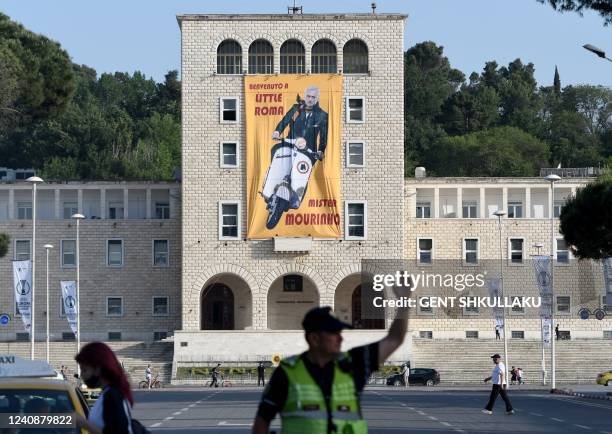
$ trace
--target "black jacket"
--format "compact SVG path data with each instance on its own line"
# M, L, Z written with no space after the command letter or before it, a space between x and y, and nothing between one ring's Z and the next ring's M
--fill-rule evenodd
M320 108L318 102L310 112L306 110L304 105L296 104L288 111L279 123L275 130L282 134L286 127L289 126L289 133L286 137L292 139L302 137L306 139L308 149L314 152L320 151L324 152L327 145L328 123L328 114ZM297 111L298 115L294 122L292 122L293 116ZM312 113L308 117L307 113Z

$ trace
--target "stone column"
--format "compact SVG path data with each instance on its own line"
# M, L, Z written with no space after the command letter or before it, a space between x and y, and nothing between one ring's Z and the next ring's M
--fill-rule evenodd
M78 213L79 213L84 215L83 203L83 191L82 189L78 189L77 194L77 205Z
M531 218L531 189L530 187L526 187L525 192L525 218L527 218L527 219Z
M436 187L434 189L434 202L433 207L434 209L433 218L438 219L439 217L439 189L440 188Z
M148 188L146 190L146 213L145 218L147 219L151 219L151 190L152 189Z
M128 202L129 195L129 191L127 187L124 187L123 192L123 203L124 213L123 218L128 220L129 216L128 210L129 204L129 200Z
M8 210L8 219L15 219L15 208L14 193L14 189L10 187L9 191Z
M61 215L60 196L60 192L61 193L59 189L55 189L54 192L54 213L55 219L60 219L64 216Z
M457 203L456 216L457 218L461 218L463 217L462 212L462 201L463 203L462 196L462 187L457 187Z
M479 218L487 218L486 205L486 191L485 187L480 187L479 192Z
M100 218L105 220L106 216L106 189L101 187L100 192Z

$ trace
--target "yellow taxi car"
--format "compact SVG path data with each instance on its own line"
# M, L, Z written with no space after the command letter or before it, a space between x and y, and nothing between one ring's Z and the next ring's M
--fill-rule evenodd
M87 431L76 428L74 424L74 414L77 413L86 418L89 411L87 403L80 391L67 381L56 378L56 373L50 365L43 361L26 359L13 355L0 355L0 413L10 414L10 422L14 429L7 432L28 432L33 429L43 429L42 424L52 424L53 427L44 426L44 433L87 433ZM27 415L46 415L50 416L43 419Z
M601 385L608 386L612 386L612 370L598 374L596 382Z

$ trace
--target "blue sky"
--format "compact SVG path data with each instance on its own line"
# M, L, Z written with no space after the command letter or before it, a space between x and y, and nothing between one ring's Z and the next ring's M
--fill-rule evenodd
M452 65L468 75L473 71L481 71L486 61L495 60L502 66L517 58L534 63L539 85L551 85L555 68L558 64L563 87L569 84L599 84L612 87L612 63L603 60L581 48L587 42L604 49L612 57L612 26L604 27L602 18L590 12L581 17L574 13L557 14L551 7L528 0L377 0L379 13L404 13L409 15L405 33L405 48L430 39L443 47ZM227 0L216 2L204 0L108 0L101 1L69 0L2 0L0 10L28 28L58 41L69 53L75 63L86 64L100 72L129 71L139 70L159 81L169 69L180 69L180 32L175 16L182 13L286 13L286 6L292 4L294 0ZM350 12L369 12L371 0L301 0L305 13Z

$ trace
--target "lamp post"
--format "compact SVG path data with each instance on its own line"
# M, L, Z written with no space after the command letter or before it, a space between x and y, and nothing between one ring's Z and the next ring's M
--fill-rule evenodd
M499 210L493 213L498 219L499 237L500 265L500 279L501 295L502 301L504 298L504 290L503 265L503 253L502 230L502 218L506 215L506 211ZM502 308L503 330L504 358L505 366L505 370L504 374L506 379L507 384L509 384L508 379L508 356L507 333L507 329L506 319L505 308Z
M30 334L30 341L31 345L30 352L31 359L34 360L35 330L35 267L36 245L36 202L37 184L44 181L39 177L33 176L26 179L26 181L32 184L32 247L31 251L32 271L31 296L31 304L30 313L31 317Z
M611 62L612 62L612 59L606 57L604 50L601 49L590 44L586 44L582 47L591 52L592 52L598 56L598 57L603 58Z
M542 353L541 358L541 362L542 384L545 385L546 383L546 379L545 358L545 354L544 331L544 320L541 316L541 328L540 326L541 334L541 349ZM543 247L543 243L537 243L532 246L537 249L537 256L540 256L540 252Z
M49 324L50 320L49 289L49 252L54 246L50 244L45 244L44 247L46 251L46 360L49 364L50 354L50 329Z
M554 390L556 387L556 367L555 344L556 337L552 338L552 333L555 327L554 323L555 305L556 307L554 292L554 245L555 241L554 226L554 183L561 180L560 176L553 174L549 174L544 179L550 183L551 189L551 196L549 213L550 217L551 235L550 242L551 268L550 283L552 300L551 319L550 325L551 329L551 388Z
M71 218L76 220L76 294L77 298L76 302L77 312L77 331L76 335L77 354L80 350L80 338L81 334L80 329L80 266L80 253L79 230L79 224L80 220L85 219L84 215L76 213L71 216ZM77 364L77 371L80 377L80 365Z

